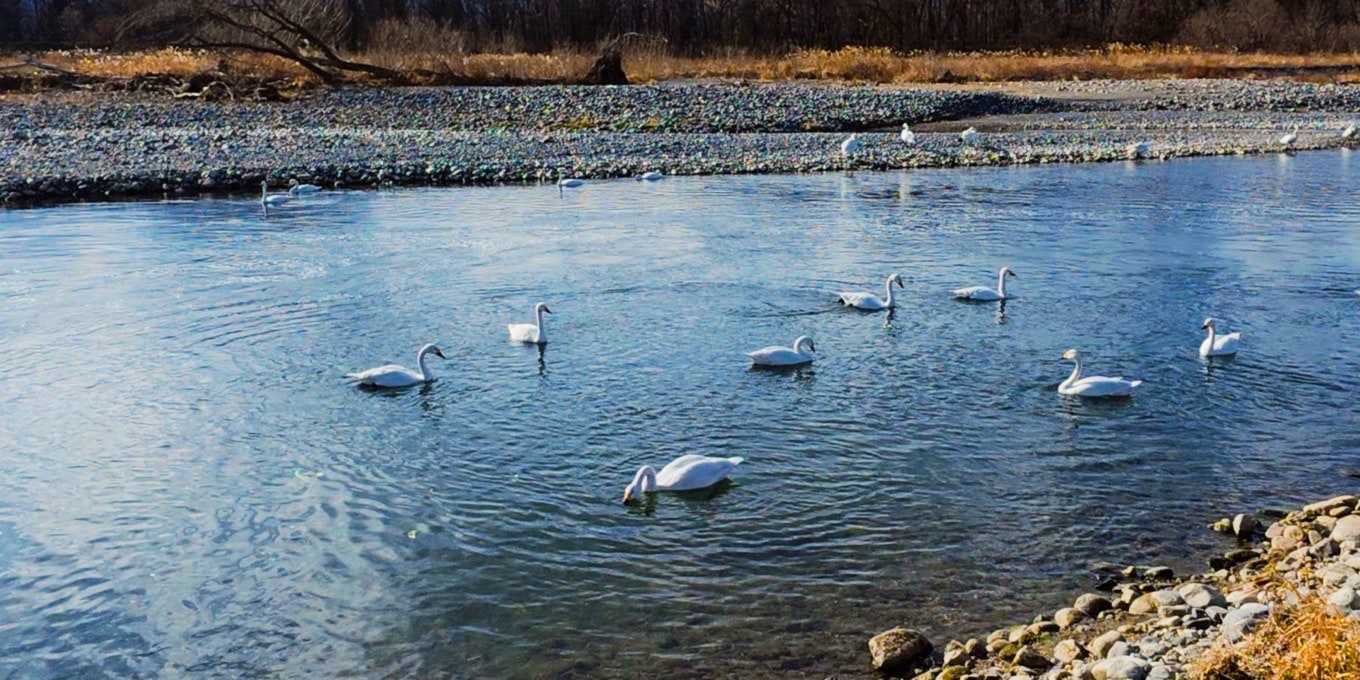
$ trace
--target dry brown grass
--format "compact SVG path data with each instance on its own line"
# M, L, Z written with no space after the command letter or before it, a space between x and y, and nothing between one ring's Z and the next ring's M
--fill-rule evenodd
M1224 644L1213 648L1191 664L1187 671L1191 680L1360 680L1360 623L1336 613L1321 597L1315 594L1305 598L1295 607L1279 612L1250 634L1236 647Z
M761 56L734 49L701 58L675 57L658 48L630 48L625 55L625 69L636 82L714 78L760 80L818 80L887 83L979 82L1113 78L1144 79L1277 76L1316 81L1360 81L1360 53L1325 53L1293 55L1204 51L1180 47L1141 47L1114 44L1099 50L1037 52L899 53L880 48L847 48L835 51L801 50L782 56ZM367 52L354 57L409 73L423 73L426 79L443 75L489 83L510 81L569 82L583 75L595 56L587 52L463 54L463 37L456 33L414 34L393 28L394 42L404 49ZM232 54L224 58L206 51L164 49L124 54L89 51L64 51L39 54L39 60L91 75L121 77L151 74L189 75L218 67L221 59L232 72L311 83L313 77L297 65L269 55ZM0 62L10 63L20 59L0 57Z

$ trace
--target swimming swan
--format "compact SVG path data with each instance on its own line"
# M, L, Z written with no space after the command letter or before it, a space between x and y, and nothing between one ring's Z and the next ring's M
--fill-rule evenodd
M435 344L426 344L418 350L417 361L420 371L418 372L399 365L391 364L345 375L347 379L356 384L390 388L405 387L433 381L434 377L430 372L426 363L427 355L431 353L443 359L448 359Z
M666 176L662 172L656 171L647 171L637 176L635 179L639 181L649 181L647 182L657 181L662 179Z
M317 193L322 191L322 187L312 184L298 184L289 188L289 193L295 195L305 195Z
M839 292L838 296L840 304L864 310L875 311L891 308L895 306L894 292L892 287L895 282L899 288L904 287L901 278L897 273L893 273L888 278L885 284L886 294L886 300L868 292Z
M1082 377L1082 366L1080 353L1075 349L1068 349L1060 359L1075 361L1075 367L1071 375L1058 386L1057 391L1064 395L1086 397L1104 397L1129 396L1136 387L1142 384L1142 380L1126 380L1121 377L1114 378L1101 376Z
M552 313L545 303L536 303L534 310L536 322L532 324L508 324L508 330L511 341L524 343L547 344L546 333L543 324L543 313Z
M713 485L728 477L738 464L744 461L741 457L720 458L689 454L677 458L663 467L659 473L649 466L642 466L624 492L623 502L627 503L641 493L647 493L655 491L682 491L700 489Z
M561 178L556 183L559 189L559 195L564 196L563 188L574 188L582 186L586 183L583 179L575 178Z
M1201 327L1208 330L1208 334L1199 347L1199 355L1203 357L1235 355L1238 350L1241 337L1240 333L1235 332L1220 336L1216 335L1215 324L1213 318L1206 318Z
M267 207L278 207L290 201L293 197L288 194L269 194L267 180L263 180L262 185L261 204Z
M792 348L781 346L769 346L746 354L754 366L793 366L811 363L815 357L815 345L810 337L800 336L795 341ZM802 348L806 345L807 351Z
M1007 299L1005 285L1007 276L1015 276L1014 272L1007 267L1002 267L999 273L997 289L993 290L984 286L976 286L952 290L952 296L957 299L984 301L995 301Z

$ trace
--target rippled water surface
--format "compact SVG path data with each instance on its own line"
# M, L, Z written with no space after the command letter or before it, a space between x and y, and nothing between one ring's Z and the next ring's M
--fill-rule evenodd
M560 197L552 186L333 193L263 216L250 198L62 207L0 212L0 677L44 678L191 675L218 677L807 677L867 675L866 637L903 621L937 636L973 634L1059 606L1090 583L1094 560L1196 566L1219 541L1202 527L1221 513L1301 500L1355 487L1341 472L1360 463L1360 215L1356 156L1339 153L1150 163L842 175L684 178L593 183ZM710 493L662 495L631 509L619 501L635 470L685 453L745 456L734 482ZM431 363L441 379L426 387L379 395L344 385L343 373L390 361L412 364L416 347L435 340L450 359ZM1146 380L1132 401L1079 404L1056 395L1065 348L1082 348L1093 371ZM741 352L811 334L820 352L814 368L782 373L748 371ZM892 270L907 280L894 318L838 308L836 290L877 289ZM1241 357L1209 366L1194 354L1205 315L1247 336ZM1018 271L1007 306L952 302L950 287L993 283L1002 264ZM537 300L550 303L547 351L508 343L504 324L529 321Z

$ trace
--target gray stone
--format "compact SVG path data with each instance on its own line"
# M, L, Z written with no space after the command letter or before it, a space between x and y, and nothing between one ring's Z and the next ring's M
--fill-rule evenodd
M1246 514L1237 514L1232 521L1232 532L1236 537L1244 539L1251 537L1257 530L1259 525L1254 517Z
M1131 604L1129 610L1130 614L1141 615L1152 613L1162 606L1183 604L1184 600L1178 591L1172 590L1158 590L1141 596Z
M1279 533L1271 539L1270 550L1280 552L1288 552L1297 548L1303 544L1307 535L1302 528L1292 525L1277 525L1282 527Z
M1052 621L1045 620L1031 624L1025 628L1025 639L1030 640L1038 638L1048 633L1057 632L1060 628L1059 624Z
M1343 587L1333 593L1328 598L1328 602L1333 605L1344 613L1348 613L1360 605L1360 601L1357 601L1358 596L1356 591L1350 588Z
M1089 648L1094 658L1103 659L1111 646L1116 642L1123 639L1121 633L1117 630L1111 630L1097 637L1090 642Z
M1174 570L1166 566L1155 566L1148 567L1144 573L1144 579L1152 581L1162 581L1174 579Z
M1103 612L1112 609L1113 606L1109 599L1096 594L1086 593L1077 598L1072 608L1089 617L1094 618Z
M1349 542L1354 543L1360 540L1360 515L1348 515L1337 520L1336 524L1330 535L1331 539L1339 543Z
M1357 497L1352 495L1342 495L1303 506L1302 511L1308 514L1324 514L1338 507L1349 506L1354 507L1356 503Z
M932 650L932 646L928 639L917 630L897 627L874 636L868 643L874 667L887 674L900 674L913 664L929 655Z
M1220 606L1210 606L1205 609L1205 614L1211 619L1216 622L1221 622L1224 617L1228 612L1227 608Z
M1230 643L1237 643L1261 621L1268 616L1271 610L1269 606L1258 603L1246 603L1241 606L1232 610L1224 617L1222 626L1224 635Z
M1061 630L1066 630L1071 628L1072 626L1086 618L1085 614L1074 608L1064 608L1057 611L1054 616L1054 620Z
M1025 645L1019 649L1011 660L1014 665L1042 672L1050 668L1053 664L1044 655L1031 647Z
M1168 666L1161 664L1153 664L1145 677L1145 680L1172 680L1175 676L1174 672Z
M1097 680L1145 680L1151 665L1145 660L1130 656L1119 656L1106 659L1095 664L1091 670L1093 677Z
M1065 639L1056 644L1053 650L1053 654L1054 660L1061 664L1068 664L1075 660L1086 658L1090 654L1088 649L1075 640Z
M1206 585L1192 582L1184 584L1177 589L1186 604L1198 608L1203 608L1211 606L1221 606L1226 604L1224 597L1215 589Z
M1131 650L1130 644L1122 640L1113 643L1105 654L1106 658L1111 658L1121 656L1125 656L1129 654Z
M1338 562L1329 565L1322 570L1319 575L1320 575L1323 585L1330 588L1337 588L1347 583L1350 578L1355 577L1357 572L1354 569L1343 563Z

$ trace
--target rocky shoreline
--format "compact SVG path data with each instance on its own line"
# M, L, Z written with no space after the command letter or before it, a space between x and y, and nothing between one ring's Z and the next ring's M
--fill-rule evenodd
M670 175L810 172L1125 160L1133 143L1147 143L1143 158L1281 152L1280 136L1298 124L1297 150L1348 146L1339 131L1360 116L1360 85L1318 85L1280 81L1204 81L1104 81L1084 83L1032 83L1002 91L973 88L903 88L789 83L682 83L618 87L409 88L330 91L289 103L183 101L119 92L0 99L0 198L5 205L227 193L257 193L263 179L280 188L295 182L334 188L552 182L561 177L602 179L658 170ZM851 131L861 133L862 150L842 156L839 142ZM916 144L904 144L896 137L901 122L910 122L918 131ZM956 132L971 124L983 132L974 143L963 143Z
M1169 567L1103 565L1107 577L1098 588L1104 592L1082 594L1072 605L1029 622L997 629L984 639L951 640L940 650L914 628L898 627L872 637L868 646L874 667L888 676L925 680L1161 680L1192 676L1187 669L1212 654L1224 655L1242 647L1255 629L1299 606L1302 600L1324 601L1329 614L1360 622L1360 497L1344 495L1313 503L1291 512L1265 511L1218 520L1212 529L1236 536L1239 547L1209 559L1210 572L1179 579Z

